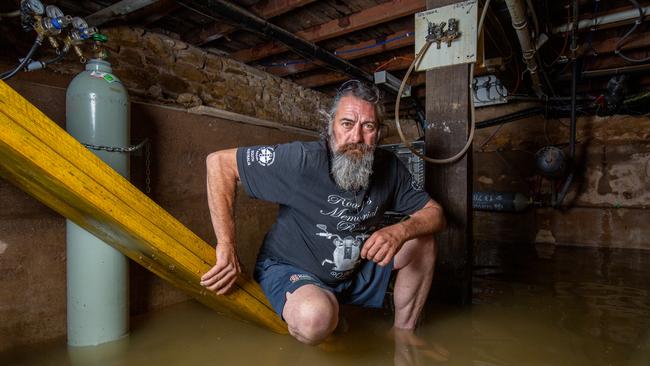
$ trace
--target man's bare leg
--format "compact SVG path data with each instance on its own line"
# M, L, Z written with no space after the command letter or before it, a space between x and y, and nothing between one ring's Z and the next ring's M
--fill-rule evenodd
M407 241L396 255L394 265L395 270L398 270L394 291L394 298L395 312L394 327L401 329L414 329L416 325L424 305L426 301L431 284L434 271L436 252L435 242L432 236L426 236Z
M318 344L325 340L336 328L338 321L339 306L335 297L332 293L321 288L315 285L304 285L296 290L292 293L286 293L287 300L284 307L282 314L288 325L289 333L301 342L312 345Z

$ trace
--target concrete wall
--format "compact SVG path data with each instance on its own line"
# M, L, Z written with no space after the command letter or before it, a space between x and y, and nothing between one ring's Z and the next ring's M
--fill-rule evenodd
M617 115L605 117L578 117L577 150L577 167L578 175L565 201L572 208L557 210L548 207L528 210L521 214L475 212L476 239L490 241L528 242L535 241L549 244L650 249L650 227L646 224L650 219L650 155L650 118L646 116L630 116ZM568 119L550 119L545 121L541 115L504 125L486 144L487 139L496 132L497 127L478 130L474 146L474 190L513 191L529 194L540 191L543 199L548 200L553 184L545 179L540 186L534 161L534 153L543 145L554 144L566 148L569 138ZM530 106L522 103L501 107L478 109L478 121L525 108Z

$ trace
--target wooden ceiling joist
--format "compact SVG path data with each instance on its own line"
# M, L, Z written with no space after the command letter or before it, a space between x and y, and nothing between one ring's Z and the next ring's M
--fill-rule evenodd
M296 79L293 81L304 87L313 88L332 84L341 83L350 78L341 73L331 71L312 75L302 78ZM382 70L391 71L397 71L406 70L410 65L413 59L409 59L405 53L404 55L395 57L394 61L389 58L387 66L380 69ZM408 84L412 86L419 86L425 84L426 80L424 72L412 73ZM476 65L474 72L474 76L479 76L489 74L490 70L482 65ZM368 65L361 68L373 74L375 65Z
M250 11L261 18L268 19L281 15L290 11L308 4L314 2L314 0L269 0L256 4L248 9ZM215 22L207 26L187 32L184 38L186 42L195 45L200 46L217 39L234 31L236 28L227 24Z
M349 76L338 72L323 72L325 73L320 73L294 80L295 82L304 87L311 88L332 84L339 83L349 79ZM406 57L395 57L395 59L390 61L386 66L381 69L382 70L390 71L403 70L407 69L413 60ZM371 65L361 68L373 74L375 65Z
M642 33L640 34L631 36L621 47L622 50L626 50L637 49L641 48L650 47L650 33ZM596 41L591 44L598 54L604 53L610 53L615 52L616 46L620 39L620 37L612 37L600 41ZM585 43L584 48L588 53L589 47Z
M423 0L393 0L388 2L354 13L344 18L332 20L323 24L312 27L295 33L296 36L310 42L318 42L323 40L341 36L353 32L418 12L425 9L425 4ZM271 42L246 49L234 53L233 57L238 60L246 63L258 60L287 51L287 47L276 42Z
M86 17L88 24L92 26L98 26L117 18L123 17L138 10L158 2L158 0L123 0L114 4L92 14Z
M341 47L333 51L334 54L346 60L351 60L378 54L388 51L398 49L404 47L414 45L414 29L408 29L388 35L380 40L373 40L362 42L352 45ZM317 63L305 63L299 64L268 68L267 71L275 75L282 77L289 75L307 71L320 67ZM382 42L386 42L379 46L375 46ZM394 40L389 42L385 40Z

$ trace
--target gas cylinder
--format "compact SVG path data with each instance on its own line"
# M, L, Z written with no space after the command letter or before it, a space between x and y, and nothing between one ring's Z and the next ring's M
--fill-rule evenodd
M113 341L128 335L129 310L128 305L128 261L125 256L71 221L67 220L67 294L68 344L72 346L89 346ZM85 70L76 76L69 85L66 95L66 128L68 132L124 177L129 178L129 156L128 152L108 151L99 147L126 148L130 143L130 105L127 91L118 77L113 74L110 63L102 59L91 59L85 66Z

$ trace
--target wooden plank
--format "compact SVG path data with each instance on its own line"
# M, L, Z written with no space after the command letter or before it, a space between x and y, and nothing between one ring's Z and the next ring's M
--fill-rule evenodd
M650 34L646 33L632 34L627 41L623 44L621 48L624 53L627 51L634 49L643 48L650 46ZM592 42L592 45L598 54L611 53L616 49L616 46L620 39L620 37L612 37L602 40ZM582 49L586 52L590 52L588 42L585 42Z
M277 129L284 131L306 135L316 137L320 136L320 132L297 127L280 124L282 123L273 122L224 110L212 107L202 105L186 110L191 113L210 116L253 125Z
M262 1L254 5L250 9L250 11L259 16L266 19L272 18L280 15L295 9L310 4L316 0L269 0L267 1Z
M426 188L430 195L444 207L448 223L448 229L436 236L438 247L438 259L430 298L460 304L471 304L472 232L471 189L472 175L471 148L469 153L457 162L444 165L427 164L425 173ZM427 127L425 133L425 147L427 155L434 158L446 158L456 154L465 145L469 130L469 90L468 86L469 72L469 65L455 65L426 72L426 109ZM427 7L431 9L459 2L455 0L427 0Z
M424 10L425 5L423 0L393 0L352 14L344 18L333 20L295 33L296 36L310 42L316 42L344 35L352 32L415 13ZM284 45L271 42L246 49L233 53L233 58L246 63L257 60L287 51L287 49Z
M87 16L86 20L90 26L98 26L115 19L122 17L158 2L158 0L122 0L94 13Z
M237 280L237 288L228 295L218 296L198 285L200 276L214 264L214 251L211 247L151 200L4 83L0 81L0 175L53 209L92 233L146 268L180 288L215 310L243 320L253 322L280 333L286 333L286 324L274 313L257 283L243 276Z
M269 19L306 5L316 0L270 0L268 1L263 1L249 8L252 13L264 19ZM196 46L200 46L209 42L220 38L238 29L222 22L216 22L196 30L196 28L191 30L183 37L185 41Z

